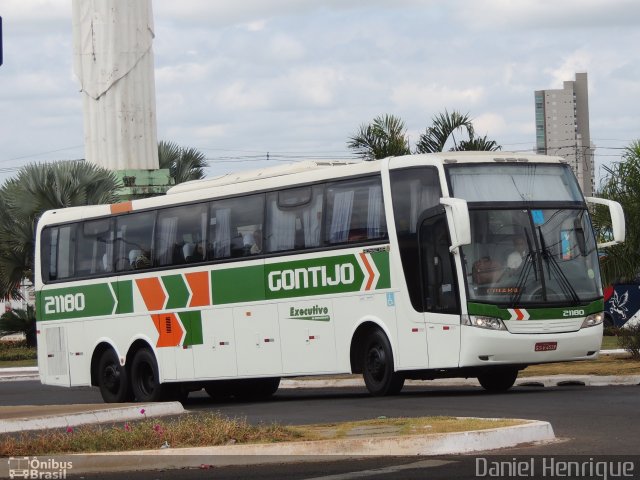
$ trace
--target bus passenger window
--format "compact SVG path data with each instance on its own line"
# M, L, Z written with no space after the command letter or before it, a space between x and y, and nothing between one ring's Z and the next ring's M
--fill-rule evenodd
M209 244L207 249L211 257L216 259L244 257L262 253L262 234L264 211L264 193L226 199L213 202L209 222Z
M112 271L113 251L113 234L111 229L112 223L111 219L101 219L97 220L87 221L81 224L77 231L78 241L76 264L76 277L90 276Z
M156 249L155 266L161 266L176 265L199 262L205 260L205 241L207 232L208 204L192 204L161 210L158 214L158 220L156 230Z
M327 190L327 204L326 243L333 244L368 241L388 238L380 178L371 178L336 182L328 185Z
M323 189L320 185L313 187L300 187L267 194L267 252L273 252L319 247L322 222Z
M149 268L151 264L153 237L153 231L155 216L155 212L142 212L118 216L116 219L116 229L115 266L117 271L125 271L133 269L142 269Z

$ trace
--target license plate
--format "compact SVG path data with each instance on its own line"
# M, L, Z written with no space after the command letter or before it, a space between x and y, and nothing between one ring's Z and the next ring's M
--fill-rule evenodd
M533 349L537 352L546 351L553 351L557 349L557 342L540 342L535 344L535 349Z

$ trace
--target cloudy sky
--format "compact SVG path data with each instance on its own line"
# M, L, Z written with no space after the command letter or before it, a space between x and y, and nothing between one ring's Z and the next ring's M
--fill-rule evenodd
M621 148L640 136L640 1L630 0L153 0L154 16L158 138L201 149L210 161L209 175L309 158L351 158L345 142L360 126L379 114L390 113L403 118L413 143L435 114L447 108L471 113L477 132L495 139L507 150L530 151L535 145L534 89L560 88L579 71L589 72L591 140L597 145L596 165L618 160ZM0 0L0 15L3 19L4 63L0 68L0 181L28 162L84 158L81 95L72 67L71 0Z

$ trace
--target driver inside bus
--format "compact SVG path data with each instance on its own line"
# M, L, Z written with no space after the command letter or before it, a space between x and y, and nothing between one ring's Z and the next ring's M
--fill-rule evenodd
M522 235L517 235L513 240L513 245L514 249L507 258L507 268L514 270L519 269L527 255L527 247L525 239Z

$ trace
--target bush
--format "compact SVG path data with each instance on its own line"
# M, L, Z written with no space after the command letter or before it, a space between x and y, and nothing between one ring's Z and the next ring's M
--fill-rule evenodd
M22 341L0 341L0 361L8 361L29 360L38 358L36 348L28 347L25 340Z
M620 347L624 349L631 354L631 357L636 360L640 360L640 323L636 323L635 325L629 326L625 326L619 329L618 343Z
M0 316L0 337L18 334L24 334L26 338L26 345L30 347L35 347L37 342L36 329L36 322L35 307L28 304L26 309L21 309L17 308L6 312Z
M619 336L620 332L620 328L615 326L605 326L603 330L603 335L606 336Z

